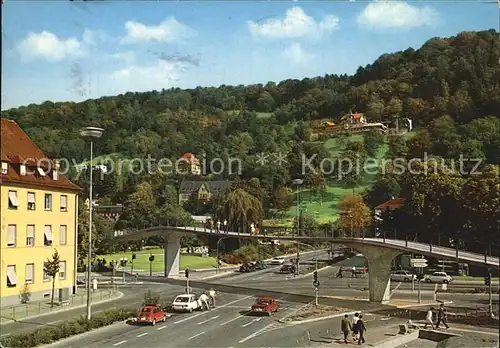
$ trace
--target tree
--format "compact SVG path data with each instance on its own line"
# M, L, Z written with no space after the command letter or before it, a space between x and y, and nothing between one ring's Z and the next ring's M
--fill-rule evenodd
M48 276L52 278L51 304L51 307L55 306L54 305L54 301L55 281L56 277L59 272L60 268L60 258L57 249L54 249L54 251L51 260L50 258L44 263L43 267L44 271Z
M272 206L280 212L283 212L293 206L294 202L294 196L293 192L290 188L284 187L278 187L278 188L274 190L272 198Z
M365 198L367 203L370 207L374 207L393 198L394 197L398 197L401 190L400 186L398 182L394 176L388 175L381 175L370 190L366 193Z
M355 229L359 230L365 228L371 224L371 215L369 207L364 203L363 199L360 195L356 194L350 194L341 197L339 201L338 208L340 212L339 226L342 228L347 229L351 231L351 236L354 237Z
M119 220L118 225L122 228L141 228L148 227L155 223L155 217L157 216L156 207L156 200L153 194L151 185L147 182L143 182L137 185L135 192L130 195L124 205L123 212Z
M319 225L316 219L313 214L307 213L301 211L299 217L300 215L300 227L299 232L304 236L314 237L316 233L318 230ZM297 229L297 218L295 218L294 221L294 228Z
M425 154L429 155L432 150L432 141L429 133L426 129L418 132L415 136L408 140L407 144L408 148L408 154L409 158L424 158Z
M262 220L263 216L262 204L259 200L242 189L238 188L228 193L222 205L219 209L219 215L221 221L227 219L229 227L235 230L240 230L242 227L244 231L248 229L251 223L255 223L259 224Z
M384 142L384 137L380 132L376 131L372 131L367 133L364 135L364 147L367 153L367 155L371 157L375 157L380 147Z
M402 136L398 135L393 135L389 137L389 144L388 148L387 157L394 160L400 158L406 158L408 152L408 148L405 140Z

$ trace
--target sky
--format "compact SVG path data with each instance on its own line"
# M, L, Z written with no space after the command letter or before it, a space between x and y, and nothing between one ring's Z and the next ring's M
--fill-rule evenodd
M425 0L406 2L394 0L369 2L356 0L344 1L192 1L77 1L5 0L2 9L2 110L45 101L80 101L107 95L165 89L173 87L190 88L210 86L248 84L334 74L354 74L357 68L371 63L383 54L403 50L409 47L418 48L431 38L454 36L463 31L499 29L499 7L494 3L455 1L433 2Z

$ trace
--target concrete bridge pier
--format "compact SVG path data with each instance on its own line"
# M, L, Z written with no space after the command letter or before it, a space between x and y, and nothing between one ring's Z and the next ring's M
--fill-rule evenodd
M395 257L403 252L388 248L381 247L363 244L364 245L357 244L350 246L364 255L368 262L369 288L369 301L377 303L386 304L390 301L390 279L392 262Z
M165 237L164 248L164 276L168 278L176 277L179 275L180 267L180 252L181 246L180 242L181 238L181 234L174 233L170 233Z

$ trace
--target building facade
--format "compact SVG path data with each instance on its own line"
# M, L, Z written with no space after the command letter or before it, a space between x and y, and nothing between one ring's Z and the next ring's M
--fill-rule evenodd
M199 159L195 157L196 156L191 153L186 153L181 156L181 157L178 162L178 168L192 175L201 175L201 168Z
M61 175L57 161L51 161L15 122L2 118L0 191L1 207L1 242L0 293L2 306L17 304L23 301L38 301L51 296L52 280L44 273L44 263L51 258L56 248L60 256L60 269L55 281L55 300L64 300L76 291L76 274L78 210L78 196L81 188L69 181L65 176Z
M192 200L202 202L207 202L216 198L220 194L230 189L232 182L230 181L224 181L182 181L180 186L179 193L179 203L181 206L185 202Z

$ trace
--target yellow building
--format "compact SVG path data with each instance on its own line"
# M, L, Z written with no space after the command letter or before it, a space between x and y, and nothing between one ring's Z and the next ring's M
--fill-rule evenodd
M76 277L78 209L78 194L82 189L69 181L65 176L61 175L57 161L51 161L15 122L2 118L1 137L1 168L0 177L1 219L1 258L0 277L1 281L0 292L2 306L20 303L22 297L35 301L50 297L53 282L44 272L43 265L52 255L55 248L60 253L60 269L55 281L55 299L64 300L76 291Z

